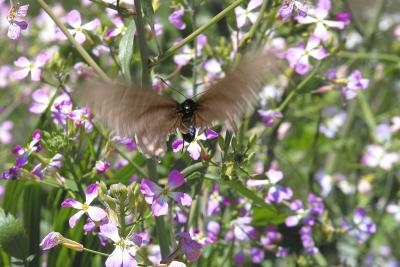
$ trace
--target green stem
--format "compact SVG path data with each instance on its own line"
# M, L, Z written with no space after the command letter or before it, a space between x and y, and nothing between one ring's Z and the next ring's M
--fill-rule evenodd
M303 89L308 82L315 76L320 69L319 68L321 64L321 62L319 62L314 68L314 69L297 87L292 90L282 103L275 111L282 112L293 99L298 93L299 91Z
M102 79L107 82L111 82L111 80L107 75L97 64L81 45L80 45L70 33L66 27L61 21L53 12L49 6L43 1L45 0L38 0L39 5L43 8L43 10L47 13L66 36L68 39L75 47L80 54L85 60L95 71L100 77Z
M142 87L144 88L149 86L150 84L149 66L148 61L148 53L146 39L145 25L142 11L141 2L140 0L135 0L134 3L135 3L136 13L137 13L135 18L134 18L137 30L138 35L138 39L140 52L142 69Z
M366 98L366 97L362 91L359 91L357 95L357 99L360 106L361 106L363 117L364 115L365 121L369 129L370 135L373 140L376 141L375 131L376 127L376 124L374 116Z
M111 256L108 254L93 250L85 248L83 248L83 251L99 255L106 257L107 257Z
M245 1L243 0L236 0L223 10L215 16L207 23L201 26L180 42L169 49L156 61L149 65L152 67L155 65L159 64L167 59L173 55L181 48L185 45L192 41L199 35L209 28L215 24L228 14L231 11Z
M342 51L337 54L340 57L348 59L359 59L374 60L378 60L396 63L396 64L400 62L400 57L393 54L389 54L373 52L369 53L370 52L356 52L346 51Z
M89 0L92 2L101 5L101 6L109 8L114 10L119 11L119 14L125 17L129 17L135 15L137 15L136 14L135 10L126 8L119 5L118 8L116 5L109 3L107 3L101 0Z

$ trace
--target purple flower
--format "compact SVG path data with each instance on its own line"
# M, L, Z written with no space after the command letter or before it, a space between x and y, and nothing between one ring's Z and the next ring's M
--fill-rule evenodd
M291 18L294 10L297 9L297 15L300 16L304 17L307 16L307 10L308 10L307 6L302 3L302 2L294 0L284 0L284 2L282 6L279 10L278 12L280 16L283 20L287 20L287 19Z
M95 167L95 168L99 174L103 173L110 167L110 163L103 161L97 161Z
M136 253L135 244L130 240L121 238L119 234L118 229L113 223L109 222L100 226L100 230L101 234L107 237L113 241L115 246L114 250L107 259L105 263L106 267L134 267L138 266L135 257Z
M31 172L34 174L35 174L41 178L44 177L45 173L49 170L51 170L58 169L62 167L62 163L61 161L63 157L61 154L58 153L52 157L49 161L47 165L42 169L42 163L37 164L32 170Z
M101 24L100 20L99 19L95 19L87 23L82 25L81 15L80 15L79 11L75 10L72 10L67 14L66 19L67 24L73 28L68 30L78 43L82 44L86 41L86 36L84 31L93 31L98 28ZM56 32L57 36L62 40L66 40L66 36L62 33L60 29L57 29Z
M19 6L19 5L11 7L8 13L7 18L10 24L7 35L10 39L14 40L18 39L20 35L22 30L26 30L29 24L25 21L21 19L26 16L29 8L29 4L28 4L26 5Z
M221 210L220 206L223 200L221 194L220 196L218 185L216 184L213 191L210 195L208 199L206 211L207 216L210 216L217 213Z
M331 138L335 137L337 133L345 122L347 116L347 112L341 111L334 107L330 106L331 107L327 107L323 110L323 114L324 118L323 121L320 126L319 129L327 138Z
M369 145L368 144L366 153L362 156L361 162L362 164L372 168L378 167L385 170L390 170L395 163L399 161L399 154L394 152L388 153L382 146L378 145Z
M60 244L60 243L62 239L63 238L61 234L57 232L50 232L50 233L46 235L43 239L40 244L40 247L44 250L48 250Z
M19 57L14 63L14 64L18 69L12 72L11 75L12 79L17 80L21 80L27 77L30 72L31 76L31 80L34 81L40 81L41 79L42 67L47 63L49 59L49 55L46 53L39 53L36 58L34 62L32 62L28 59L25 57Z
M177 234L177 235L179 239L179 244L180 244L183 251L189 261L195 261L200 257L202 245L196 241L192 239L192 238L189 233L185 232L182 232Z
M261 263L264 259L264 251L262 249L256 248L252 248L250 249L250 253L251 261L254 263Z
M9 82L9 78L10 74L12 71L12 67L7 65L3 65L5 66L0 66L0 88L6 88L8 86Z
M63 237L60 233L56 232L51 232L45 236L40 244L40 247L44 250L48 250L60 244L65 247L78 251L83 251L83 245L79 243L69 239Z
M346 86L342 88L342 92L346 99L353 99L356 95L358 90L366 89L367 88L369 84L369 80L365 78L363 78L361 72L358 70L354 70L351 74L347 79L347 84Z
M251 227L252 217L240 217L236 219L231 222L231 228L233 232L234 237L239 240L244 241L242 240L247 240L255 238L257 234L256 230L252 225Z
M319 250L315 245L312 235L312 227L310 226L303 226L300 230L300 235L303 246L305 248L305 252L310 255L313 255L319 252Z
M0 142L4 144L9 144L12 142L13 138L11 131L12 130L14 125L12 121L8 120L4 121L0 124Z
M49 104L51 100L51 99L54 95L54 90L46 87L47 88L39 88L35 91L32 94L32 100L33 100L29 107L29 111L35 114L41 114L45 111Z
M119 136L114 136L112 139L112 141L116 142L116 143L125 145L126 149L129 151L135 151L137 148L137 146L135 142L132 138L125 137L123 138Z
M268 127L272 127L276 121L282 118L283 117L282 113L277 111L271 110L258 110L258 114L262 117L264 124Z
M303 75L309 72L310 68L310 64L309 60L310 56L317 60L321 60L327 56L328 54L324 48L320 47L320 40L314 37L310 37L306 46L300 45L297 47L288 49L286 55L286 59L288 60L290 67L294 68L298 74Z
M85 108L77 109L72 111L67 114L67 118L73 121L77 126L81 126L84 125L85 129L86 132L90 132L92 130L93 126L91 122L90 121L90 117L91 115L88 108L87 107L83 107Z
M190 143L185 142L183 139L176 139L172 144L173 151L176 153L181 151L184 149L183 148L187 146L187 150L189 153L190 157L194 160L198 160L200 157L202 149L199 143L200 140L207 140L214 139L218 137L218 133L210 129L206 129L204 133L198 135L199 129L196 129L196 133L193 141Z
M376 225L372 220L371 218L367 216L365 209L361 208L356 208L353 218L354 227L350 227L349 222L348 224L345 220L343 224L344 230L349 230L349 234L353 236L356 236L359 243L363 243L372 235L376 233L377 229L376 230Z
M143 179L140 186L140 190L144 196L147 203L151 204L152 213L156 216L166 215L168 211L168 198L172 198L182 206L190 206L192 202L192 198L188 194L179 192L173 192L173 190L179 187L184 184L184 178L183 174L176 170L172 170L169 175L167 184L163 189L156 184L148 179Z
M343 11L335 14L335 18L339 21L343 22L345 26L349 25L351 22L350 18L351 14L350 13L346 11Z
M183 20L184 13L184 9L183 7L179 7L181 8L175 10L169 17L169 22L177 28L181 30L185 29L186 27L186 25Z
M79 211L69 219L69 224L72 229L83 214L87 213L91 220L95 221L99 221L105 218L107 214L103 209L96 207L90 205L92 202L98 195L99 184L91 184L87 187L86 194L86 198L85 203L81 203L73 199L65 199L61 205L63 207L72 207L79 210Z
M246 9L245 9L240 6L236 7L235 10L236 19L238 28L240 28L244 26L246 22L247 18L248 19L252 22L250 23L255 23L259 15L259 12L255 12L254 10L260 6L262 5L263 1L261 0L250 0L250 1Z
M180 68L186 66L189 62L190 60L194 58L195 54L196 53L199 57L202 53L202 50L207 43L207 38L204 34L200 34L197 38L196 45L197 43L196 49L193 49L186 45L182 48L180 49L180 53L176 54L173 59L174 59L175 64ZM181 39L176 40L176 42L182 41L181 40Z
M319 0L318 3L317 8L309 10L307 16L300 16L296 17L297 21L301 24L316 24L316 26L313 35L321 40L325 40L329 38L330 34L327 28L331 28L344 29L345 25L344 21L335 21L326 19L329 13L330 7L330 1L326 0Z
M117 18L112 19L112 23L116 26L116 28L108 30L106 34L107 37L111 38L116 36L121 35L123 36L126 32L127 31L127 27L124 25L123 20L119 17L115 17Z
M7 171L2 173L2 179L5 180L11 180L9 179L16 180L18 178L19 174L19 167L14 166L12 167Z
M311 226L315 224L316 219L321 216L324 212L325 208L322 200L323 199L311 193L308 196L308 201L309 207L306 209L303 208L303 203L299 200L294 200L290 205L291 210L296 212L296 215L290 216L286 218L285 223L288 227L292 227L297 226L301 219L304 219L304 223Z
M32 153L37 152L41 149L40 143L41 139L41 134L40 130L35 130L32 135L32 140L26 148L19 145L16 146L13 150L13 154L17 156L19 156L16 160L16 165L17 167L21 167L27 164L28 160L29 157Z

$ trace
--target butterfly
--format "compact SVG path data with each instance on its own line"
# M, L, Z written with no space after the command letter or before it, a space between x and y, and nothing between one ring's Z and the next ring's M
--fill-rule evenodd
M112 130L119 136L134 136L138 147L145 155L160 158L167 152L166 140L168 136L179 128L185 141L190 142L195 138L196 128L210 127L217 120L229 129L236 131L237 129L235 121L250 105L254 104L257 94L261 89L264 80L269 77L277 67L277 60L270 51L266 52L258 51L244 56L237 66L222 79L213 83L196 99L188 98L180 103L170 97L157 94L154 90L147 90L134 85L111 84L103 82L89 83L80 90L79 96L95 115L99 116L106 124Z

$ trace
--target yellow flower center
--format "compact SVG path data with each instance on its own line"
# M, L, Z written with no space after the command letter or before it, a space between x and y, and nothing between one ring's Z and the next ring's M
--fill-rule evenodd
M116 245L122 248L126 248L127 246L125 242L126 241L122 239L116 243Z
M85 204L82 205L82 210L86 212L89 208L89 205Z

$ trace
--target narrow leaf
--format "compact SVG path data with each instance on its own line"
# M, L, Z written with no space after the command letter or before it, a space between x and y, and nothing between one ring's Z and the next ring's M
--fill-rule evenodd
M130 65L133 53L134 41L134 35L136 31L136 26L133 20L131 20L128 25L126 33L124 35L121 40L119 45L119 49L118 58L120 62L122 72L124 76L127 81L131 81Z

